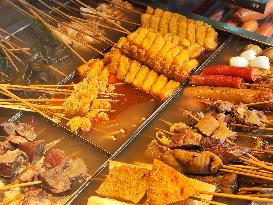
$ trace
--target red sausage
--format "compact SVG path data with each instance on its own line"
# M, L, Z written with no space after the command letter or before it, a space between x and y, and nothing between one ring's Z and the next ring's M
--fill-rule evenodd
M194 75L190 77L190 84L194 85L205 86L224 87L236 88L240 88L242 83L242 81L243 79L239 77L226 76L222 75Z
M244 79L245 80L251 81L255 81L256 79L255 73L255 69L250 67L245 67L247 68L241 67L230 66L224 65L218 65L216 66L211 66L207 67L203 70L202 75L223 75L227 76L240 77Z
M257 33L267 37L271 37L273 34L273 25L272 27L271 23L267 23L263 24L258 30Z

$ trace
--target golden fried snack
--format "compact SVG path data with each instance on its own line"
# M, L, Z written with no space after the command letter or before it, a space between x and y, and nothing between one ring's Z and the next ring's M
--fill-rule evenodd
M121 37L118 41L116 45L119 49L126 41L127 43L127 38L125 37ZM129 38L129 35L128 36Z
M130 33L127 37L127 40L130 41L130 42L135 40L135 39L139 34L141 30L140 28L138 29L134 32ZM120 44L119 41L118 44ZM123 36L122 38L124 38Z
M136 77L133 82L133 85L138 88L141 88L142 85L147 75L148 75L149 69L147 66L143 65L142 65L139 71L136 76Z
M119 67L117 71L117 79L122 80L124 79L127 74L129 70L130 64L130 62L128 58L122 55L121 54Z
M141 49L142 48L146 50L149 50L153 43L156 38L157 34L156 36L156 33L152 32L149 32L146 37L143 41L141 45Z
M151 7L147 6L146 13L146 14L150 14L153 15L154 13L154 9Z
M158 53L159 53L163 46L164 46L165 42L164 37L163 39L162 35L158 34L160 35L157 35L157 36L153 44L153 45L148 52L148 54L151 58L155 58Z
M178 36L183 39L187 38L187 21L182 19L181 18L178 22Z
M81 77L86 76L90 69L90 68L92 65L94 61L94 59L92 59L90 60L84 64L80 66L76 69L79 74Z
M138 31L138 35L132 40L130 41L134 42L135 45L140 46L142 42L145 38L149 31L148 29L143 28L139 28Z
M155 31L158 32L160 20L160 17L156 16L152 16L150 17L150 21L149 28L150 28Z
M168 82L168 78L167 80L166 76L162 75L160 75L156 80L152 87L150 91L151 93L152 94L156 96L159 96L160 92L165 86Z
M151 70L150 70L146 78L143 83L142 88L144 91L148 93L150 90L152 86L155 82L158 77L158 75L155 71Z
M160 51L158 55L161 60L165 59L167 57L168 53L173 47L173 46L172 42L168 40L169 41L166 41L164 45Z
M125 78L125 82L131 84L132 84L137 74L141 67L141 64L137 61L133 60L132 62L131 60L129 71L126 76Z
M217 39L218 33L210 26L208 26L206 33L205 43L205 47L210 50L215 50L217 48L218 44Z
M158 8L157 7L154 11L154 15L158 17L161 17L163 15L164 11L162 9Z
M165 99L167 99L180 85L180 83L173 80L170 80L166 85L161 91L160 94L160 98Z
M167 34L162 34L162 35L166 42L167 41L171 41L172 43L173 35L170 33L165 33Z
M141 14L141 23L142 27L147 28L149 28L150 24L150 21L151 15L147 14L143 14L142 16Z
M197 58L198 57L204 52L205 48L196 43L192 43L187 49L187 51L189 55L189 57L193 59L193 58Z
M206 34L207 27L205 25L203 21L201 21L197 20L196 23L196 44L197 42L200 46L204 46L204 42Z
M173 36L172 38L172 42L174 46L179 46L180 44L181 39L177 36Z
M191 43L195 43L196 41L195 33L196 31L196 25L194 20L189 19L187 22L187 38Z
M119 50L117 49L111 49L111 52L108 52L104 59L107 63L109 61L110 63L108 64L109 72L111 73L115 73L117 72L118 64L121 54Z
M173 13L173 14L170 20L169 29L169 33L174 34L172 35L177 36L178 28L177 26L179 18L179 14Z
M185 50L181 50L179 54L174 58L174 63L180 66L184 66L182 65L190 59L189 57L189 53L184 49Z
M91 67L90 66L90 70L88 71L86 76L90 78L92 78L98 76L101 72L104 66L103 60L102 62L100 59L95 59Z
M168 26L171 15L171 13L169 12L164 12L161 18L160 22L160 26L158 31L163 34L168 33Z

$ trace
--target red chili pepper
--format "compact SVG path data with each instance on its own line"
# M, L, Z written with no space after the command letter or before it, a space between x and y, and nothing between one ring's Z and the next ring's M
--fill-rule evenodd
M203 71L201 75L222 75L227 76L240 77L244 79L245 80L251 81L255 81L256 79L255 73L255 69L250 67L241 67L222 65L215 65L217 66L212 66L206 67Z
M242 81L243 79L239 77L226 76L222 75L194 75L190 77L190 84L194 85L205 86L225 87L238 88L240 88L242 83Z

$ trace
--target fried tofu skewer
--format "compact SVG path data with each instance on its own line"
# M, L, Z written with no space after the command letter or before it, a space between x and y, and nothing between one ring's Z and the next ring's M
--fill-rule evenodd
M136 60L160 74L164 74L166 77L174 79L176 81L183 82L189 75L192 70L197 67L199 63L195 58L197 58L204 51L204 47L200 46L196 43L192 44L187 39L181 39L177 37L173 37L169 34L162 35L153 31L150 29L143 28L139 28L138 30L130 34L129 34L127 38L122 37L115 46L119 47L122 53L123 54L132 59Z

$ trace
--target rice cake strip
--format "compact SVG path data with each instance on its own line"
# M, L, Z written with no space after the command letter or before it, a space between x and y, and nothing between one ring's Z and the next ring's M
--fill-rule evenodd
M157 78L158 78L158 74L155 71L151 70L150 70L146 78L143 83L142 87L142 91L143 90L148 93L151 89L151 88L154 84Z
M133 85L138 88L141 88L146 77L148 75L149 69L147 66L142 65L139 71L136 76L135 81L134 79Z
M180 85L180 83L173 80L170 80L166 85L160 92L160 98L163 99L167 99Z
M151 93L152 94L156 96L159 96L161 90L164 88L168 81L167 77L163 75L160 75L156 80L152 87L150 91Z
M130 64L129 72L128 73L125 78L125 82L131 84L132 84L137 74L141 67L141 65L138 61L132 60Z
M129 58L125 57L127 56L121 55L119 64L119 68L117 72L117 79L119 80L123 80L127 74L130 66L130 63Z

